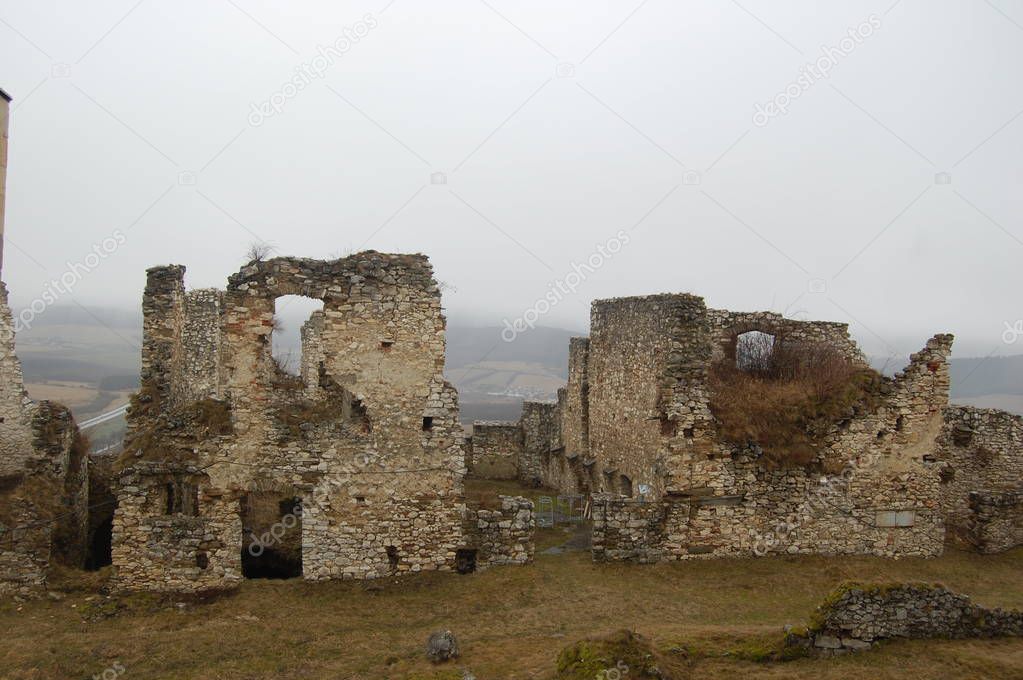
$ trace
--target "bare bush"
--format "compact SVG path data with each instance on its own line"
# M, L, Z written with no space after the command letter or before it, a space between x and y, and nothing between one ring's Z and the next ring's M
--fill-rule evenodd
M268 257L274 253L275 248L266 242L256 241L251 243L246 251L245 256L247 262L264 262Z
M775 353L775 337L769 334L758 331L752 331L736 336L736 366L741 370L757 375L766 375L771 372Z
M754 443L763 449L767 462L779 465L805 465L814 461L819 448L817 438L833 424L847 417L858 409L870 408L883 378L873 370L855 364L832 345L824 343L793 343L761 333L748 333L736 338L736 361L723 360L715 364L710 371L711 407L723 439L741 446Z

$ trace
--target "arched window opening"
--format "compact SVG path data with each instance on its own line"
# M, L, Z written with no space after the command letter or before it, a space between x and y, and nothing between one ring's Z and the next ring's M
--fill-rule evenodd
M737 369L748 373L765 374L770 373L773 367L773 362L776 337L770 334L755 330L742 333L736 336L735 360Z

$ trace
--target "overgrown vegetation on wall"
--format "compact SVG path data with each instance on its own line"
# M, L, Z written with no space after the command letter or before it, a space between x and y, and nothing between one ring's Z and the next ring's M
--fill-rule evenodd
M233 431L230 409L226 402L213 399L204 399L194 402L172 414L161 414L161 398L158 391L150 386L145 386L131 398L131 414L136 417L141 416L149 421L148 426L132 432L126 440L115 467L121 469L139 460L156 461L186 461L194 457L195 446L207 438L228 435Z
M720 435L725 441L740 446L755 444L763 448L765 460L772 465L807 465L816 458L821 437L837 423L876 408L884 386L884 378L874 370L856 364L828 344L789 344L765 334L747 334L753 337L737 339L735 356L714 363L709 373L710 408L717 421Z

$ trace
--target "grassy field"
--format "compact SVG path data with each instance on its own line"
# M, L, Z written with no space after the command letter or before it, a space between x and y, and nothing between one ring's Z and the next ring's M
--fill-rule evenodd
M0 604L0 626L5 633L0 650L0 677L16 679L86 678L120 666L126 680L202 678L242 680L285 679L460 679L462 667L471 669L479 680L552 678L559 651L579 639L629 628L651 639L659 649L680 659L685 672L701 679L734 677L855 679L912 678L1023 678L1023 640L897 641L855 656L767 663L742 660L743 655L779 639L784 624L802 625L825 595L845 579L938 581L986 606L1023 608L1023 549L992 557L953 552L935 560L803 557L702 561L656 565L592 564L586 551L570 550L554 556L542 550L572 540L572 532L558 527L540 532L536 563L528 567L503 567L472 575L425 574L401 580L312 584L299 581L247 581L238 592L203 602L141 595L123 597L70 588L81 579L70 580L63 600ZM459 637L463 655L456 665L434 667L425 661L424 643L431 631L450 629Z

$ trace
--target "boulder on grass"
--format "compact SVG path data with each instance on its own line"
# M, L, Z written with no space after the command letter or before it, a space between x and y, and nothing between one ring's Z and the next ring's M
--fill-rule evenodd
M430 660L435 663L442 663L452 659L458 658L460 654L456 638L450 631L443 631L431 634L427 642L427 655Z

